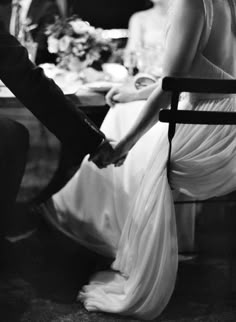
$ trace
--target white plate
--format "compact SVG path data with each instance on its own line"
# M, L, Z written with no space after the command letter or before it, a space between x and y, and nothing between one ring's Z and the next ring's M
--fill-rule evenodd
M98 92L108 92L113 86L117 86L122 84L121 83L104 81L95 81L97 82L93 82L85 84L85 87L89 89L90 90Z

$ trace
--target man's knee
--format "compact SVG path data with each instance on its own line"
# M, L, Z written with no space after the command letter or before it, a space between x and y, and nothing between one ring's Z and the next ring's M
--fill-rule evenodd
M7 150L7 151L11 151L21 155L25 154L28 150L29 144L29 135L28 131L24 126L19 123L12 120L6 119L0 119L0 154Z

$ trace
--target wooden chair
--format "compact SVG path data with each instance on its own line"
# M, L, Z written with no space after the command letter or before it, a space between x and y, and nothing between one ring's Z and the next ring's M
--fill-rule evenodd
M236 94L236 79L228 80L211 79L191 78L165 77L162 82L162 87L164 91L168 91L172 93L171 100L171 109L160 110L159 120L163 122L169 123L168 135L169 145L169 149L167 167L169 177L172 140L175 134L176 126L177 123L188 124L206 124L213 125L220 124L231 125L236 124L236 112L195 111L191 110L178 110L178 105L181 92L198 93L203 93L232 94ZM232 200L227 199L225 201L232 201ZM197 200L191 202L198 202Z
M201 93L236 94L236 80L201 79L193 78L187 78L167 77L163 79L162 86L163 90L166 91L172 92L171 103L171 108L168 110L161 110L159 118L161 122L168 122L169 124L168 136L169 142L168 171L168 176L169 174L170 158L171 154L172 140L175 134L176 125L177 123L188 124L207 124L211 125L222 124L230 125L235 124L236 126L236 112L220 112L202 111L182 110L178 110L179 97L182 92Z
M168 91L172 93L171 100L171 108L169 109L161 110L159 117L160 121L169 123L168 135L169 143L169 151L167 167L168 178L170 173L170 165L172 141L175 134L176 126L177 123L188 124L207 124L211 125L218 124L222 124L229 125L236 124L236 112L218 112L204 111L182 110L178 110L178 105L181 92L201 93L236 94L236 80L199 79L188 78L167 77L163 79L162 85L163 91ZM233 228L235 225L236 194L234 192L221 198L214 198L203 201L196 200L190 201L195 203L220 202L233 204L233 208L234 210L227 214L227 224L230 232L228 237L229 245L228 253L229 257L230 277L230 290L232 293L233 269L233 264L235 249L234 245L235 241ZM235 145L236 143L236 137L235 139ZM181 201L176 203L182 203Z

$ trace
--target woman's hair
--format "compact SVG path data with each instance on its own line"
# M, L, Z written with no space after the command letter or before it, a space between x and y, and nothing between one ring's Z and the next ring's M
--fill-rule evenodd
M232 29L235 35L236 35L236 0L228 0L229 5L231 10L232 22Z

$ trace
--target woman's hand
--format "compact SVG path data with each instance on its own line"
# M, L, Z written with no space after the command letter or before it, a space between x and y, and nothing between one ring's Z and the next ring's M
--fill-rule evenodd
M125 161L128 155L129 151L130 150L126 144L121 141L115 146L109 161L110 164L114 164L114 166L122 166Z
M106 139L101 145L94 155L89 158L89 162L90 161L94 162L97 166L97 167L101 169L106 167L112 164L114 164L114 166L121 166L124 162L125 161L127 156L130 149L127 143L123 141L121 141L117 144L112 140L108 140Z
M107 165L113 164L115 166L122 166L125 161L131 148L132 148L133 144L131 144L131 140L124 139L114 146L113 144L113 150L112 152L106 160Z
M134 86L133 84L131 85L125 85L113 87L107 94L106 97L106 101L108 105L112 107L117 103L125 103L137 100L137 90Z

